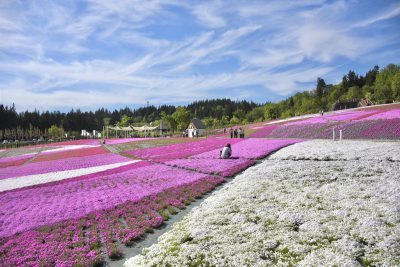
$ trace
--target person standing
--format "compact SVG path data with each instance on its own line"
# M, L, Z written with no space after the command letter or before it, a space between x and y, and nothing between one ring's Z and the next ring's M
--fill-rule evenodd
M244 130L241 128L239 128L239 138L244 138Z
M230 128L230 138L233 138L233 135L234 133L232 128Z

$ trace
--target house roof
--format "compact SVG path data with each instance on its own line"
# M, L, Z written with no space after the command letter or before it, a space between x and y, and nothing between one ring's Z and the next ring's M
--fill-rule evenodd
M190 122L193 123L194 126L198 129L204 129L206 128L202 122L202 121L196 118L192 118Z

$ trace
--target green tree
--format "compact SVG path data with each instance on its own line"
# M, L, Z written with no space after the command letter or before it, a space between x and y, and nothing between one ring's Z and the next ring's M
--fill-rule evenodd
M265 119L269 120L279 118L280 116L279 106L277 104L273 103L270 103L265 105Z
M263 107L257 107L251 110L251 111L247 113L245 119L249 122L255 122L262 121L264 120L265 110ZM293 102L293 98L291 98L292 100Z
M399 77L397 73L400 72L400 66L399 66L392 64L387 65L382 71L380 71L376 77L375 86L374 97L380 102L389 102L396 98L398 94L396 86L397 82L396 81Z
M290 109L285 110L281 115L281 118L288 118L294 116L294 115Z
M103 125L106 126L110 125L111 119L110 117L104 117L103 120Z
M190 119L190 115L188 111L183 107L178 107L174 113L172 115L173 119L176 121L178 130L182 130L184 129L188 126Z
M317 99L322 99L326 87L326 83L325 83L324 79L323 79L319 77L318 76L317 80L316 95Z
M56 126L58 125L52 125L48 130L48 134L53 138L59 138L64 137L64 129L61 127Z
M222 127L228 125L229 123L229 118L226 116L222 116L221 120L219 121L219 125Z
M246 115L246 113L241 109L237 109L237 110L233 112L233 116L237 117L240 121L244 119Z
M392 80L391 87L392 88L393 98L397 99L395 100L400 100L400 69L398 69Z
M123 127L129 126L132 121L132 118L126 115L123 115L121 119L117 124L118 126Z
M358 99L363 97L363 94L362 89L357 86L353 86L351 87L350 87L347 93L345 98L350 100L353 99Z
M174 119L172 115L167 115L167 113L163 111L162 111L160 115L161 116L161 120L164 122L166 122L169 126L169 127L174 133L177 128L177 123L175 119Z
M379 73L379 66L376 65L372 70L370 70L366 73L365 80L365 84L369 86L373 86L375 82L377 74Z
M178 124L176 121L172 116L173 115L168 115L166 118L166 120L169 126L173 133L174 132L177 130Z
M230 121L231 126L232 125L236 125L240 123L240 120L235 116L233 116Z
M206 118L202 120L204 124L206 127L207 128L212 128L214 124L214 118L208 117L210 118Z

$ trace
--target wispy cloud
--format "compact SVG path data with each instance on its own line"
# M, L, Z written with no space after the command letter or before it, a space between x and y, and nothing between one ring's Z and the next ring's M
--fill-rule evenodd
M400 16L400 3L398 3L391 6L385 10L379 13L364 20L357 22L349 28L366 27L370 25L386 20L399 16Z
M303 90L318 77L334 77L348 71L348 68L365 70L382 61L378 55L390 54L392 59L399 59L400 52L390 48L400 44L398 33L400 6L396 1L384 5L373 1L344 1L326 2L322 0L282 1L222 1L190 2L159 0L149 1L122 1L93 0L68 2L48 1L35 1L25 5L18 2L8 1L0 3L0 75L1 103L9 104L16 102L18 109L33 108L49 109L86 107L92 108L122 105L138 105L150 99L155 104L182 102L214 97L244 97L259 101L267 101L269 93L283 97L299 90ZM367 29L378 26L380 30L370 36ZM254 88L263 93L261 97L254 95ZM357 12L361 8L363 16Z

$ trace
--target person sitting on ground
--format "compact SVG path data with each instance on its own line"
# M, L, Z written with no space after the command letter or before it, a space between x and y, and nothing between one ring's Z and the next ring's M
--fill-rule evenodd
M231 156L232 152L231 145L228 143L220 152L220 158L223 159L229 159Z

